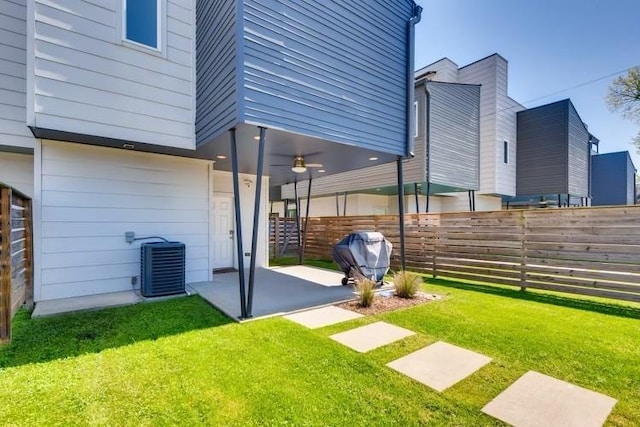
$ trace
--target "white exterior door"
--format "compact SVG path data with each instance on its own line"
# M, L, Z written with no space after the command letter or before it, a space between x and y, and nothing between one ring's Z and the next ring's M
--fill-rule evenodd
M213 256L212 265L214 269L231 268L234 266L234 244L235 240L233 195L213 195Z

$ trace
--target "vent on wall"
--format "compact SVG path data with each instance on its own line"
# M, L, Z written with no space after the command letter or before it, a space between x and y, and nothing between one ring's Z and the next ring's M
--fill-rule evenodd
M183 293L185 292L185 244L176 242L157 242L153 243L146 243L141 245L141 292L144 297L150 297Z

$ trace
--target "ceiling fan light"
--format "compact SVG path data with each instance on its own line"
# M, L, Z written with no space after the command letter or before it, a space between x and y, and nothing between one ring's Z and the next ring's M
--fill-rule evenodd
M304 160L303 158L298 156L299 157L295 157L293 167L290 169L295 173L302 173L306 172L307 169L305 165Z

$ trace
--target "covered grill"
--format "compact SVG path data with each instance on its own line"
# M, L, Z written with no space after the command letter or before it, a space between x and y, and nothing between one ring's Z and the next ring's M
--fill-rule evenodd
M350 278L356 279L362 277L371 279L378 283L382 283L383 278L389 269L392 245L380 232L358 232L350 234L342 239L333 247L333 260L339 265L345 276L342 281L342 285L347 285Z

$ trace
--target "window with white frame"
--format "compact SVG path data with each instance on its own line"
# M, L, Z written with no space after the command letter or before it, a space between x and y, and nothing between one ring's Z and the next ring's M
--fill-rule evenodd
M123 38L124 40L156 50L160 50L161 46L161 0L123 0Z
M418 137L419 135L419 110L418 103L416 100L414 103L414 137Z

